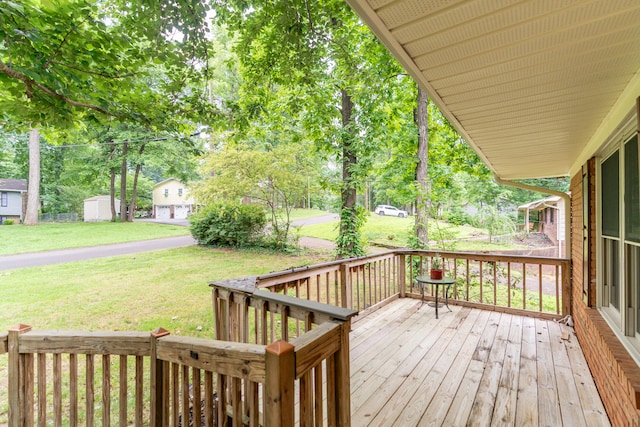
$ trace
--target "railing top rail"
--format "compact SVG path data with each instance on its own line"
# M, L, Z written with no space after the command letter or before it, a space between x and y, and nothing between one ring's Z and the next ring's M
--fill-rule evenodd
M146 356L150 355L151 336L149 332L133 332L73 331L45 330L34 330L21 334L19 352L24 353L54 353L77 354L107 354L141 356Z
M0 333L0 354L7 353L8 351L8 333L4 332L5 333Z
M157 344L157 355L158 359L174 363L182 364L239 378L245 378L255 382L265 382L265 345L240 343L182 336L167 335L158 339Z
M431 255L438 254L445 258L471 259L487 261L504 261L548 264L557 265L565 264L572 261L570 259L564 258L548 257L524 255L495 254L491 253L467 252L453 252L434 250L425 250L402 249L395 251L397 254L414 255L422 255L426 254Z
M261 290L255 290L254 296L269 302L273 302L279 304L298 307L308 311L320 314L325 315L334 320L345 321L350 319L359 313L355 310L347 309L309 300L304 300L289 296Z
M244 292L249 294L253 294L256 289L257 276L248 276L248 277L220 280L208 282L210 287L219 287L233 291L237 291Z

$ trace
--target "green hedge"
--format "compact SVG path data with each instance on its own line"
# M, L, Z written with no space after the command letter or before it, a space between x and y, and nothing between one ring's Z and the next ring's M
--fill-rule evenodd
M267 221L264 210L261 206L238 204L217 204L208 206L190 217L191 233L200 245L223 247L244 247L257 245L261 241Z

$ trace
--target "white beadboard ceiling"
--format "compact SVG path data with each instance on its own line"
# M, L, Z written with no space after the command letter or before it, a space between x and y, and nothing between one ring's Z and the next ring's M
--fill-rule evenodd
M597 148L625 115L635 107L635 97L640 96L640 0L346 0L427 92L461 134L498 176L504 179L517 179L568 175Z

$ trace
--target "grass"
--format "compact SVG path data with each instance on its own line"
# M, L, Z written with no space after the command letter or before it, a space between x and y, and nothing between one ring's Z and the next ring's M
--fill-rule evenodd
M122 330L150 331L159 326L177 334L208 338L214 336L209 281L259 274L326 261L310 255L298 257L207 249L199 247L183 248L101 259L0 272L0 332L18 323L30 324L36 329Z
M327 215L331 215L331 212L324 211L316 209L293 209L290 214L290 220L292 221L300 219L303 219L315 217Z
M213 339L214 331L211 292L207 282L257 274L328 261L315 255L291 256L204 248L194 246L145 253L0 272L0 332L20 323L31 325L35 329L53 329L95 331L149 331L162 326L173 334ZM7 397L6 392L7 356L0 356L0 426L7 422ZM114 358L112 372L117 372L117 360ZM101 374L98 366L97 377Z
M190 234L188 227L144 222L122 223L103 222L99 223L83 223L66 223L42 224L35 226L29 226L17 225L0 227L0 255L42 251L58 249L83 247L158 238Z
M432 242L434 248L439 249L466 251L482 251L501 250L514 248L514 244L488 242L487 231L467 225L456 226L441 221L429 220L429 231ZM399 247L408 246L408 239L414 224L414 217L402 218L370 214L362 230L362 235L366 243ZM338 220L326 223L302 226L298 231L299 235L319 238L331 241L335 241L338 235ZM442 239L437 239L438 235L442 235Z

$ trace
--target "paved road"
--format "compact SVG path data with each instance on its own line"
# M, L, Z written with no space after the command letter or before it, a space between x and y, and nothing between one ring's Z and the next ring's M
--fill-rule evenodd
M81 248L39 252L0 256L0 271L54 264L78 261L136 253L189 246L197 244L191 235L156 239Z
M38 252L0 256L0 271L54 264L79 261L98 258L125 255L135 253L191 246L197 243L191 235L165 238L80 248ZM301 237L300 242L303 246L316 249L335 249L335 243L324 240L307 237ZM334 214L294 221L294 225L306 225L332 221L339 217ZM164 220L144 219L143 221L188 226L188 220Z

